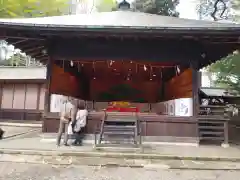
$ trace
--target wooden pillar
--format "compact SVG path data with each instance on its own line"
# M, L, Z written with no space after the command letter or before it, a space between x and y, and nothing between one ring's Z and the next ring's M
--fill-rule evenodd
M192 103L193 107L193 120L196 121L196 138L199 139L199 132L198 121L199 107L200 103L199 105L199 90L200 84L199 79L198 66L197 61L193 61L192 63L191 61L191 67L190 65L192 72L192 93L193 105Z
M200 85L199 78L198 65L196 61L192 61L194 62L191 62L192 76L192 88L193 104L193 117L197 118L197 117L199 113L199 89Z
M46 117L46 116L50 111L51 96L50 91L51 78L52 70L52 65L53 63L51 58L49 58L47 62L46 76L45 91L44 109L44 117Z

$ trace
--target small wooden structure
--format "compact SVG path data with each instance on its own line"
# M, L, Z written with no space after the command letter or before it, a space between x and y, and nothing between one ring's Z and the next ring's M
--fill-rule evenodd
M45 85L46 71L46 67L0 67L0 120L41 120L41 115L44 109Z
M200 88L200 94L199 92L200 100L199 126L199 135L201 140L204 141L214 140L217 141L223 141L227 144L229 141L236 141L236 137L239 135L231 135L237 132L239 121L237 120L239 117L238 111L240 102L240 97L235 93L232 94L225 89L221 88ZM229 133L229 130L233 132Z
M58 116L50 112L50 97L52 93L69 95L90 101L117 101L121 100L130 102L147 103L151 106L152 112L139 112L140 125L142 130L141 135L147 138L152 136L157 137L162 141L199 142L199 126L198 122L199 106L199 93L200 79L198 75L198 70L229 54L239 47L240 26L236 24L231 24L183 19L135 12L121 11L53 17L21 19L0 19L0 36L13 45L47 65L47 79L43 123L43 132L56 132L58 125ZM193 99L193 117L177 117L157 114L158 108L158 102L185 97ZM101 125L101 120L104 115L103 111L90 111L86 132L94 134L97 125ZM119 94L123 90L127 93Z

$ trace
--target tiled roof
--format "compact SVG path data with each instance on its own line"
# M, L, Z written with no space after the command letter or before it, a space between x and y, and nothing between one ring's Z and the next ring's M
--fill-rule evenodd
M240 24L222 23L214 22L210 21L194 20L163 16L144 13L138 12L114 11L116 12L107 12L87 14L67 15L63 16L45 17L33 18L11 19L0 19L0 25L8 24L9 25L35 26L46 27L62 27L97 28L112 27L110 28L116 27L114 28L124 27L153 29L159 28L160 29L170 28L171 29L203 29L201 28L208 29L227 29L231 28L236 29L240 28Z
M226 97L237 96L232 94L232 93L236 93L237 95L238 96L239 96L237 92L233 91L228 91L231 93L227 94L226 95L227 90L222 88L201 88L201 90L204 94L208 96L219 97L224 96Z

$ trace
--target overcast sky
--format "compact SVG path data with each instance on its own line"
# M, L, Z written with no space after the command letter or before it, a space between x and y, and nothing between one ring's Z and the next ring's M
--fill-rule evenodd
M180 17L183 18L194 19L198 19L198 16L196 12L196 1L198 0L180 0L180 4L179 4L178 8L177 8L180 14Z
M180 16L181 18L194 19L198 19L198 16L196 12L196 2L200 0L180 0L180 3L178 7L177 8L178 12L179 10ZM126 0L130 3L131 3L135 0ZM123 0L117 0L117 2L121 2Z

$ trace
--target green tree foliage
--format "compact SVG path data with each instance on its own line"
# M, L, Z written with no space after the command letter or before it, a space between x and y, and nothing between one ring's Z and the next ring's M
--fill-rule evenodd
M67 7L68 0L19 0L0 0L0 17L3 18L10 18L29 17L36 17L51 16L60 15L66 12L68 5Z
M221 87L228 88L239 91L240 93L240 54L238 53L233 53L226 57L209 66L207 70L216 74L217 75L215 84ZM217 21L225 19L231 19L229 20L237 19L237 16L234 16L234 14L231 14L232 10L236 11L236 12L240 10L240 1L238 0L199 0L198 12L200 16L203 19L211 19L215 21Z
M106 12L113 11L117 9L117 1L113 0L100 0L98 1L97 2L96 7L99 12Z
M67 8L70 7L66 4L70 1L68 0L0 0L0 18L22 18L35 17L54 16L63 14L67 12ZM5 62L1 62L1 65L12 66L19 66L26 65L27 59L28 61L27 57L19 53L20 54L15 54L13 55L8 59Z
M162 15L167 16L171 16L178 17L179 15L180 14L176 11L176 7L179 3L179 0L136 0L133 4L133 9L137 11L149 13L154 14Z
M240 1L238 0L232 0L232 8L234 12L234 19L239 22L240 20Z
M26 66L26 63L27 57L20 53L17 53L13 55L8 59L4 62L6 66Z
M234 53L211 65L207 68L209 72L212 72L216 74L216 80L215 84L218 86L222 87L226 87L237 91L240 92L240 55L237 50L236 52L238 53Z

